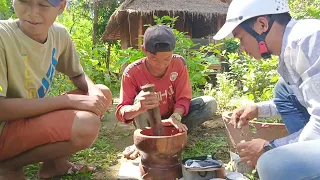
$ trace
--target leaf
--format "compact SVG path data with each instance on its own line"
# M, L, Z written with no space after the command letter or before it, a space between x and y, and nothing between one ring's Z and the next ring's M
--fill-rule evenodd
M278 76L273 76L271 79L272 82L277 82L279 78Z
M153 25L151 24L145 24L144 27L151 27Z
M254 100L254 95L253 94L249 94L248 99L250 100Z
M212 64L220 64L220 62L218 58L215 56L213 55L208 57L207 56L206 61Z
M99 64L99 61L97 60L92 59L91 62L93 66L95 66Z
M216 49L214 49L213 52L217 54L220 54L222 52L220 50Z
M122 65L129 61L130 59L130 57L124 57L117 62L118 65Z

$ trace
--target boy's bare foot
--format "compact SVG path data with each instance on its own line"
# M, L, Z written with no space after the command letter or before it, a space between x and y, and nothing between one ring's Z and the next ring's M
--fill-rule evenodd
M72 174L80 172L90 172L94 171L94 168L83 165L75 165L66 160L59 160L61 161L47 162L43 163L40 168L39 173L39 177L42 179L48 179L65 175Z
M20 169L10 170L0 169L0 180L25 180L25 178L24 173L22 168L18 168Z
M126 147L124 151L123 152L124 157L127 157L125 158L133 160L135 159L140 155L138 149L134 146L136 145L132 145L127 147Z

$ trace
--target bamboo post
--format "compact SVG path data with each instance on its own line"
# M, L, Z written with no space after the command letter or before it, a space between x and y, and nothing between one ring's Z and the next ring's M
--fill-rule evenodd
M143 17L141 14L139 18L139 22L138 37L138 48L140 48L142 44L143 30Z
M155 136L162 136L164 134L164 130L161 119L160 109L161 108L157 107L156 108L148 110L149 120L152 131L152 135ZM154 84L149 84L142 86L142 90L145 92L154 92Z

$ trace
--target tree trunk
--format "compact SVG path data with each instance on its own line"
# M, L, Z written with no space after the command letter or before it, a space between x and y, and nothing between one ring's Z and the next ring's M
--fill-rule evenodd
M108 72L109 75L111 75L110 68L110 56L111 50L112 42L107 42L108 46L107 50L106 63L106 68Z
M93 36L92 34L93 38L92 36L93 40L93 45L95 46L97 43L97 39L98 23L98 16L99 18L98 11L98 4L97 0L94 0L94 16L93 31Z

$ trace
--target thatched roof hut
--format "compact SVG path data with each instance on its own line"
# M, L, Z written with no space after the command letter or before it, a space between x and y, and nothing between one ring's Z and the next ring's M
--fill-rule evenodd
M102 38L103 41L112 40L117 40L121 39L124 47L139 45L138 37L143 34L146 28L143 24L154 24L153 19L153 15L160 16L166 15L173 16L180 16L176 24L176 28L181 31L188 32L188 35L194 38L198 38L207 36L216 33L220 28L224 22L228 7L228 3L232 0L125 0L117 10L113 14L109 20Z

